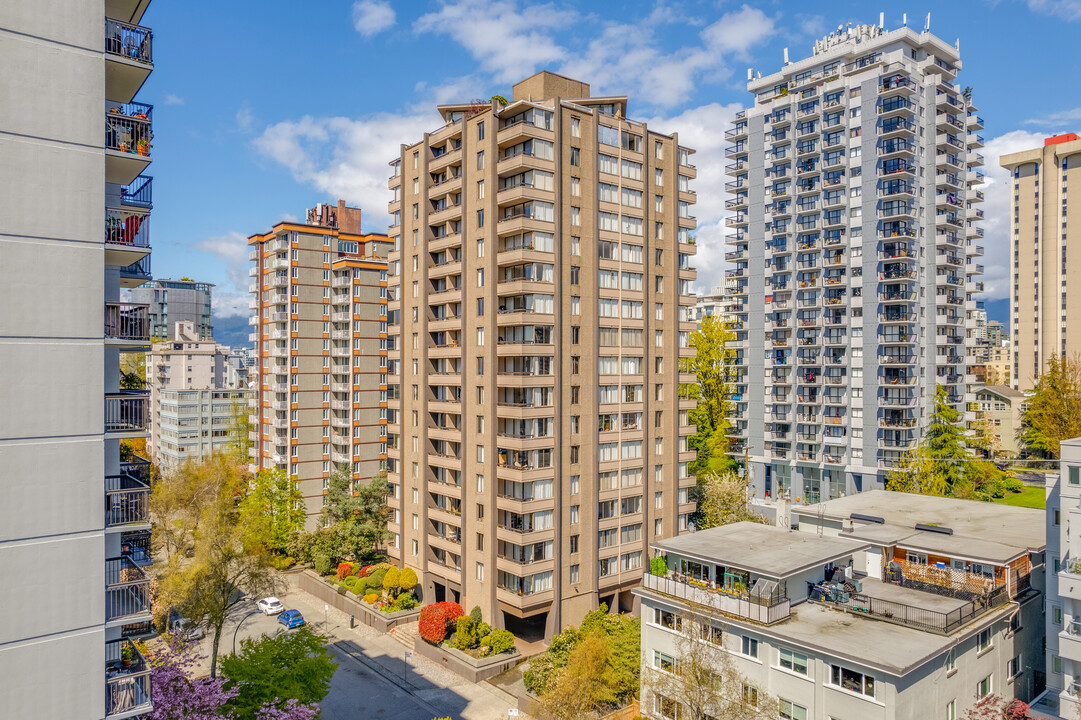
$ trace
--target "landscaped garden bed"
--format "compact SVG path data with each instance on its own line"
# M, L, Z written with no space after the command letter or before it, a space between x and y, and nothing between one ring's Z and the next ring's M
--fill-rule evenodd
M418 653L443 664L453 671L474 682L493 677L518 663L522 658L514 646L514 636L509 631L496 629L484 622L478 606L467 616L456 602L442 602L425 606L421 611L418 627L421 639L425 641L415 646Z

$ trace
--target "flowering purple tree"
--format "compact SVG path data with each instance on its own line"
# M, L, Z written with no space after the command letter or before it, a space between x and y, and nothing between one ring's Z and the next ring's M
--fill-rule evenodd
M227 703L239 693L238 689L225 689L223 679L193 678L196 666L204 657L195 652L192 645L174 636L168 644L156 653L150 661L152 669L152 687L151 692L154 708L148 720L228 720L232 714L226 707Z
M263 720L315 720L318 716L318 706L303 704L293 698L283 704L280 708L272 703L267 703L261 706L257 716Z

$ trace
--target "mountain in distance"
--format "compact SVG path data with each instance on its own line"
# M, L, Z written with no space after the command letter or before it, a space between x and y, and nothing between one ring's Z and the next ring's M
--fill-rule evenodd
M236 348L251 347L252 345L248 338L251 331L247 316L238 316L220 317L215 314L212 318L214 339L218 344Z

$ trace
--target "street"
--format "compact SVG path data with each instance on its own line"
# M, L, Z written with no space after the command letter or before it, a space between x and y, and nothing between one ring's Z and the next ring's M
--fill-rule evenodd
M377 717L389 720L427 720L448 716L456 720L500 720L508 717L508 709L517 707L516 699L488 683L474 684L424 658L412 656L406 668L405 647L394 639L361 624L350 630L348 616L333 608L325 612L323 603L295 588L289 576L284 576L289 588L279 597L286 609L299 609L311 628L330 637L329 650L339 664L329 693L321 704L323 720L354 720L360 717ZM274 617L260 614L245 617L255 609L255 597L234 609L224 627L219 652L222 656L232 652L234 631L242 620L236 643L239 652L241 639L288 632ZM199 642L199 651L207 656L199 669L208 674L211 641L208 636Z

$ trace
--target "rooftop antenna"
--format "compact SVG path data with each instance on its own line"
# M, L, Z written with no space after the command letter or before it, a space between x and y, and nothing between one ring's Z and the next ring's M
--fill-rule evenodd
M907 13L903 13L902 25L907 28Z
M784 62L785 65L790 64L789 57L789 49L786 47L783 52Z
M747 80L749 81L753 80L753 68L748 68L747 71Z
M929 11L926 16L925 27L925 32L929 32L930 30L931 15Z
M879 25L879 29L884 29L884 12L880 12Z

